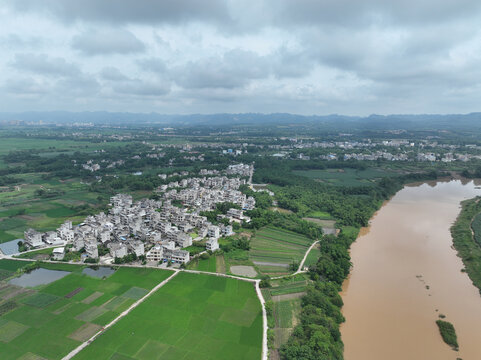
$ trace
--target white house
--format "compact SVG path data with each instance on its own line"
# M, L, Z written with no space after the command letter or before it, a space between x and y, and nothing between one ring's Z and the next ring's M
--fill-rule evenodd
M114 259L116 257L121 258L127 255L127 247L125 244L121 243L111 243L106 246L110 249L109 250L111 255Z
M24 232L25 242L31 247L36 247L40 246L44 244L42 240L42 234L31 228Z
M63 247L59 247L61 248L54 248L52 253L53 257L53 259L59 261L64 259L65 253L65 248Z
M207 236L210 238L219 238L220 236L220 228L218 226L212 225L210 227L209 225Z
M210 238L206 243L206 250L215 251L220 248L219 247L219 246L217 238Z
M153 247L147 252L146 257L147 261L155 261L157 262L162 260L163 256L163 247L159 245L157 245Z
M144 244L142 241L138 240L133 240L135 241L129 241L128 244L128 248L137 256L139 256L144 255L145 251L144 248Z

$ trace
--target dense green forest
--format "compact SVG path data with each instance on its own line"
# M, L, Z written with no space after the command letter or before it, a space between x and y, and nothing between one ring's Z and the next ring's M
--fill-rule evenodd
M478 288L481 294L481 244L478 242L481 237L481 202L479 197L462 202L462 210L453 226L451 228L453 243L466 268L467 273L474 285Z

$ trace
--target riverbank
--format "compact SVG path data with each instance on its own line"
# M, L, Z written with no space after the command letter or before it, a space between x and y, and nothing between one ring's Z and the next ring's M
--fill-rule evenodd
M472 199L461 202L462 208L461 212L450 230L453 240L453 244L459 256L462 260L465 266L465 270L473 283L479 290L481 294L481 247L474 241L474 232L471 226L474 218L481 213L481 197Z

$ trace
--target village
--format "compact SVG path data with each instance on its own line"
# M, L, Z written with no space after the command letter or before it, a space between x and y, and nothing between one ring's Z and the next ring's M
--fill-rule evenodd
M210 176L188 178L160 186L156 191L160 200L144 199L134 202L131 195L118 194L110 198L110 211L87 217L82 223L74 226L70 220L64 222L57 230L42 233L30 228L24 234L24 244L31 250L54 246L51 259L59 261L66 259L69 252L77 252L81 254L81 261L89 263L109 264L136 260L140 259L149 265L178 266L190 262L190 252L184 249L196 242L206 239L205 250L213 252L219 249L219 237L234 235L232 223L248 223L251 219L243 213L255 208L255 198L246 196L238 188L248 183L252 176L254 169L253 165L238 164L230 165L222 176L218 171L210 172L204 169L198 173ZM226 213L216 216L221 222L214 224L200 213L214 210L219 203L235 204Z

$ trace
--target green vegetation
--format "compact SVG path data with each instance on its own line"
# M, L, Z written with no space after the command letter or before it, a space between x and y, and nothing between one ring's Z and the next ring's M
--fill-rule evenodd
M445 343L449 345L456 351L459 349L459 344L458 346L457 338L454 326L449 322L441 320L437 320L436 323L438 326L441 335Z
M453 243L466 268L466 271L473 283L481 292L481 246L475 241L475 237L480 235L477 220L481 211L481 202L479 197L474 199L468 200L462 202L462 209L456 221L451 228L451 234L453 239ZM472 232L472 231L474 231L474 237Z
M1 269L13 272L17 271L17 270L22 268L29 264L33 263L32 262L24 261L19 261L7 259L0 259L0 269Z
M472 229L474 234L474 239L479 246L481 247L481 213L480 213L476 215L472 221L471 226Z
M331 220L334 218L327 212L317 210L319 211L313 211L306 214L306 217L314 218L324 220Z
M122 268L106 279L100 279L81 274L82 266L63 264L34 263L35 265L51 269L74 271L65 277L50 284L31 289L18 291L18 287L10 286L0 293L0 299L12 297L7 301L0 304L1 317L0 322L0 353L7 359L17 359L28 354L33 357L51 359L60 359L74 348L94 334L104 325L111 321L140 297L146 294L150 289L169 276L172 272L152 269ZM0 268L7 268L13 271L24 268L29 262L0 260Z
M195 270L210 272L211 272L215 273L217 268L217 261L216 257L218 256L222 256L221 254L216 256L217 255L210 255L206 253L199 257L191 261L187 266L188 269Z
M47 249L43 249L32 251L15 256L17 258L31 259L35 259L42 258L42 256L49 258L52 253L53 249L54 248L45 248Z
M321 255L320 246L320 244L318 244L312 248L308 255L304 264L305 267L309 267L317 263L317 262Z
M251 240L251 248L249 252L249 257L263 273L271 274L276 273L286 273L290 264L294 261L300 261L313 241L305 236L289 231L269 226L256 231L255 235Z
M180 273L125 317L98 338L74 358L79 360L100 358L149 360L154 358L171 359L257 359L261 357L262 337L262 323L261 308L252 283L226 278L207 275Z
M384 177L396 175L398 174L386 170L369 168L368 169L338 168L334 169L316 170L294 170L295 175L303 176L336 186L349 186L353 187L357 186L374 185L374 180L378 180Z

